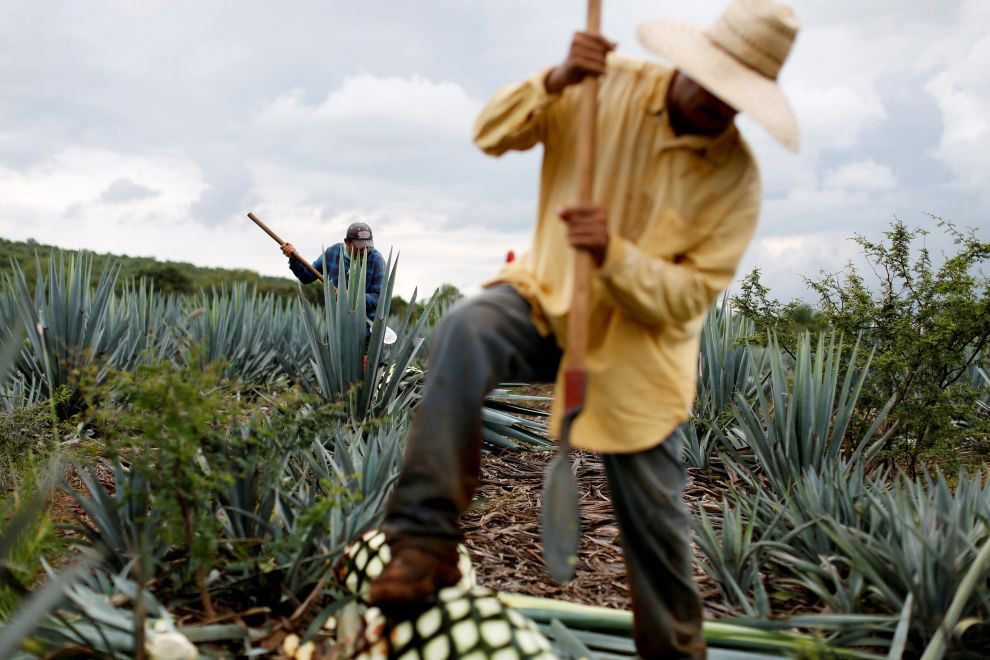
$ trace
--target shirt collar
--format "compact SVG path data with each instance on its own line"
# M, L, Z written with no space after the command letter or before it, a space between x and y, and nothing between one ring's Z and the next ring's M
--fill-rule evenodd
M685 148L699 152L714 164L720 165L725 163L738 143L739 134L734 121L719 135L712 137L700 135L676 135L671 127L666 107L666 98L674 73L674 69L668 69L658 78L651 95L647 98L646 111L652 115L656 115L662 126L662 130L669 141L665 141L664 148Z

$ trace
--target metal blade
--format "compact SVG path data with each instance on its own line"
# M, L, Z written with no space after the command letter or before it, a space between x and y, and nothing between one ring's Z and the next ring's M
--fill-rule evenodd
M544 481L544 493L541 517L541 531L544 561L552 578L559 583L564 583L573 577L576 565L580 533L580 520L579 497L577 482L572 470L569 453L570 447L570 433L573 422L583 407L587 376L583 369L568 369L565 374L565 410L558 453L549 466Z
M580 518L577 483L572 471L568 452L562 451L553 459L545 476L541 526L542 534L543 557L552 578L559 583L567 582L573 577L577 561L580 525Z

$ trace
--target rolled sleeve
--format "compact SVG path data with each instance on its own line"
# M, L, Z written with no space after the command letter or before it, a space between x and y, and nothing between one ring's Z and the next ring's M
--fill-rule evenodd
M561 94L549 94L545 87L545 79L552 68L546 68L520 83L505 87L498 91L481 111L474 125L473 138L476 145L487 154L497 156L509 150L525 150L545 140L547 128L547 110Z

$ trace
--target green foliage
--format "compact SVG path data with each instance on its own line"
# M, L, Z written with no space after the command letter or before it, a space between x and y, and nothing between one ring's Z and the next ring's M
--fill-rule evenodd
M160 262L152 258L105 254L89 254L94 262L94 272L89 284L96 284L98 276L107 263L112 262L119 266L121 273L116 285L116 293L121 293L132 280L144 279L158 291L165 293L187 294L243 283L254 286L260 293L270 293L286 299L295 299L298 295L298 283L286 266L286 278L262 276L255 272L243 269L228 269L200 267L181 262ZM34 287L36 283L34 265L36 260L40 261L42 273L48 270L49 261L70 256L81 257L82 251L62 250L53 246L39 244L33 241L17 242L0 238L0 275L12 276L16 264L26 273L29 286ZM313 301L319 299L315 290L310 293ZM272 258L282 259L280 254Z
M26 594L25 589L34 586L41 571L39 561L57 546L54 529L49 516L42 506L43 498L35 493L50 493L51 474L45 474L45 462L38 463L41 467L24 462L18 466L18 482L15 489L0 488L0 529L3 537L0 543L0 621L7 619L13 614Z
M164 294L192 294L195 290L192 279L187 273L174 264L168 263L138 270L134 274L134 278L140 280L149 280L156 290Z
M121 372L115 379L107 395L127 401L127 408L103 409L101 424L114 424L117 429L111 450L128 456L132 478L140 483L145 506L160 520L155 533L159 540L188 553L190 574L196 574L206 609L210 609L205 592L205 576L215 552L220 526L212 505L227 480L232 479L241 456L250 450L253 444L249 437L237 432L244 405L219 387L219 365L203 370L180 369L166 362L140 366L133 372ZM139 526L148 529L146 522L138 519Z
M818 334L830 330L826 319L821 312L802 301L792 301L785 304L770 297L770 291L761 281L761 269L755 268L740 281L740 294L731 298L732 309L742 315L751 325L749 339L756 343L766 343L770 336L777 336L785 350L790 349L802 333Z
M51 407L48 402L44 402L15 408L9 412L0 412L0 495L17 484L18 475L30 471L35 463L45 463L54 450L56 444L68 430L65 424L53 419L51 413ZM67 391L63 389L56 393L55 406L66 401L68 397Z
M923 241L928 231L910 228L896 220L880 242L861 236L854 237L874 277L870 282L851 263L844 271L806 280L820 300L822 321L847 336L860 336L875 348L870 379L863 389L861 405L864 410L880 410L893 394L890 422L894 430L886 447L893 458L905 457L913 473L920 458L931 459L950 467L959 459L958 449L972 448L985 453L990 424L990 416L980 404L988 392L973 372L990 340L990 278L979 269L990 262L990 242L979 241L974 232L963 232L944 220L937 221L956 249L937 263ZM769 299L767 289L759 283L759 271L754 271L733 303L764 332L785 324L786 307Z

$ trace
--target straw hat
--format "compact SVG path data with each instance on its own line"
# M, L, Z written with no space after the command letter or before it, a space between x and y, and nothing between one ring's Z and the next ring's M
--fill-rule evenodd
M788 149L797 153L799 142L797 119L777 82L778 73L790 50L799 26L797 16L790 7L771 0L734 0L712 26L705 30L674 19L658 19L644 22L637 27L637 35L643 46L669 60L679 69L735 109L746 113L763 126Z

